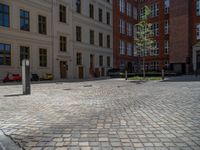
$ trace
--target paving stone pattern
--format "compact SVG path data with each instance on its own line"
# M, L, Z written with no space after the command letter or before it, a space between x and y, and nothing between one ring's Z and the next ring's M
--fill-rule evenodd
M36 84L32 85L32 95L28 96L21 96L21 85L4 86L0 86L0 128L16 143L26 150L200 150L200 82L162 82L158 81L140 82L111 79L112 80L93 81L69 83L62 83Z

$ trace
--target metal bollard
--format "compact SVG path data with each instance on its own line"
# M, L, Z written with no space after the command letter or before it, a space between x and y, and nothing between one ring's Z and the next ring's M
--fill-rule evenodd
M162 69L162 80L164 81L165 76L164 69Z
M125 72L125 80L127 80L128 79L127 70Z
M30 78L30 65L29 60L25 59L22 61L22 78L23 90L23 94L26 95L30 95L31 93Z

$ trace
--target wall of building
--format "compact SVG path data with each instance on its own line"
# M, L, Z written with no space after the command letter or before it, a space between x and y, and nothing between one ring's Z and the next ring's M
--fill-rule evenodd
M66 78L64 79L72 79L73 77L73 57L72 59L73 53L73 39L72 41L73 36L72 17L72 1L68 0L67 1L59 0L53 0L53 15L52 27L53 25L52 32L53 32L52 41L53 41L52 46L54 51L53 52L53 70L55 78L56 79L60 79L61 77L60 63L61 61L65 61L67 66L66 67ZM60 22L59 17L59 9L60 5L62 5L66 7L66 22ZM63 36L67 38L67 48L66 52L62 52L60 49L60 36Z
M26 46L30 47L30 63L31 73L36 73L41 76L46 73L52 73L52 58L51 35L52 35L51 28L51 5L50 1L46 1L42 2L38 0L30 1L31 0L27 1L22 0L14 1L1 0L0 4L1 3L8 5L10 8L10 27L0 27L0 43L11 44L11 66L8 66L0 65L0 79L2 79L8 72L11 73L16 73L21 74L20 57L20 46ZM24 10L29 11L30 19L30 31L24 31L20 30L20 9ZM38 15L42 15L47 17L47 35L42 35L38 33ZM39 62L39 48L43 48L47 49L47 67L40 67Z
M134 55L134 41L135 31L135 26L134 26L137 22L137 2L133 0L124 0L124 12L121 12L120 9L120 1L115 1L117 2L113 3L113 40L114 38L113 47L114 67L117 68L124 66L124 68L129 64L131 64L130 70L132 70L132 68L137 60L136 56L135 58ZM125 47L125 54L120 54L120 41L124 41L125 43L129 43L133 44L132 54L131 56L127 54L127 44ZM131 36L127 35L127 23L131 24L133 27L133 35ZM125 23L125 32L124 34L120 33L120 20L123 20ZM130 4L132 9L132 14L131 16L127 14L127 4Z
M182 73L181 72L185 73L188 72L188 67L186 70L186 65L189 58L189 1L187 0L183 3L183 1L181 0L171 0L170 15L170 63L174 65L173 66L174 71L178 72Z
M92 1L88 0L84 0L84 3L81 3L81 12L80 14L76 12L76 1L74 1L73 8L73 22L73 44L74 54L73 52L74 68L73 72L75 78L79 78L78 68L83 66L83 74L84 78L89 78L94 77L92 73L90 71L90 54L94 55L94 66L93 70L95 70L95 68L99 68L100 71L102 67L103 68L105 69L105 75L107 70L112 67L113 52L112 47L112 39L113 35L112 30L113 32L112 25L112 2L111 0L109 4L107 1L100 1L96 0ZM76 41L76 26L80 26L82 30L82 41L80 42ZM76 62L76 56L77 52L81 53L82 55L82 65L77 65ZM94 8L94 19L90 18L89 15L89 4L93 4ZM98 19L98 10L100 7L103 11L103 22L99 22ZM90 44L90 30L94 30L94 44ZM103 33L103 46L101 47L97 44L99 44L99 33ZM106 35L110 35L111 40L110 43L110 48L106 47ZM109 12L111 20L110 19L111 24L109 25L106 24L106 12ZM99 55L103 56L103 66L99 66ZM111 60L111 66L107 66L106 61L107 56L109 56Z

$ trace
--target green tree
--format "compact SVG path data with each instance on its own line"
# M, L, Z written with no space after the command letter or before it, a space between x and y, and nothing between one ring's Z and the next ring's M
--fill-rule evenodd
M145 6L144 9L144 13L140 20L138 24L136 24L137 32L136 31L137 38L136 36L135 42L137 49L137 53L142 57L143 63L143 76L145 79L145 53L149 54L149 51L155 48L155 41L153 35L152 29L151 28L152 24L148 22L148 19L151 13L151 10L147 7L149 6Z

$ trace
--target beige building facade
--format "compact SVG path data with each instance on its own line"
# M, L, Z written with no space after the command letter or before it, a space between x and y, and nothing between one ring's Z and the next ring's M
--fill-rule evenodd
M112 26L112 0L86 0L82 1L78 0L74 0L73 3L73 35L75 35L73 38L73 43L74 52L73 56L74 62L74 72L75 78L89 78L96 77L105 76L108 69L112 67L113 63L112 64L113 58L113 53L112 48L113 44L112 37L113 39Z
M0 13L4 16L0 18L0 80L8 73L12 73L21 74L21 60L24 58L28 58L30 62L31 73L36 73L41 77L48 73L53 74L55 80L81 78L91 78L106 75L106 70L112 66L112 3L106 0L91 0L93 1L85 0L83 1L69 0L0 0ZM93 4L94 17L93 19L89 17L92 8L90 4ZM80 1L80 5L81 13L77 13L77 7ZM91 30L94 31L93 37L94 44L89 43L92 41ZM81 41L77 41L77 37L80 33L81 35ZM81 33L77 32L77 27L81 27ZM101 18L99 22L99 17Z
M8 73L14 73L21 74L21 61L22 57L30 58L30 63L31 73L36 73L41 76L45 73L52 73L52 42L51 38L52 34L51 17L51 5L50 1L30 0L0 0L1 9L0 13L4 16L2 17L0 23L0 80ZM39 30L38 25L39 15L46 19L46 29L44 29L46 33L42 34L38 32ZM47 60L46 62L40 62L40 56L43 52Z

